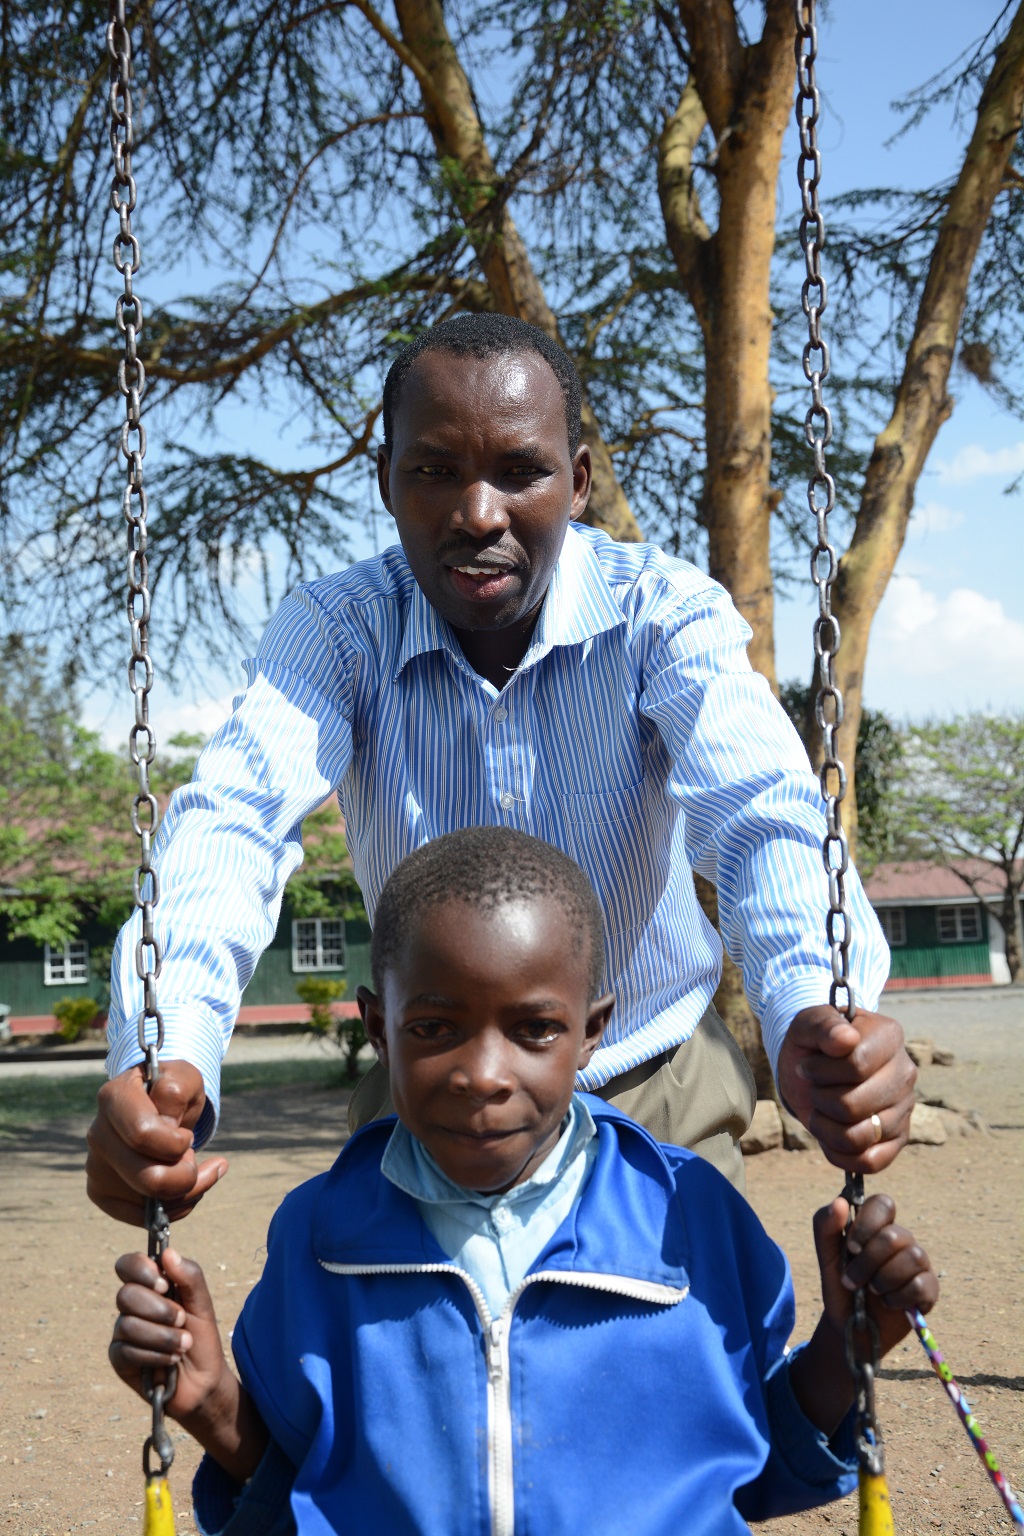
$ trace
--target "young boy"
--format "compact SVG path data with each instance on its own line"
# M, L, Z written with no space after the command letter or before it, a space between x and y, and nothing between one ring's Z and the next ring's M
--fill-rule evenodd
M599 1043L614 1001L601 993L602 915L586 877L564 854L523 834L493 826L454 833L422 847L393 872L375 912L372 957L375 992L358 990L367 1033L389 1076L398 1119L371 1123L347 1144L332 1170L292 1192L273 1219L264 1274L245 1305L232 1339L241 1385L226 1364L202 1271L168 1248L163 1271L139 1253L122 1258L112 1365L138 1391L143 1367L179 1367L169 1411L207 1450L193 1489L199 1530L241 1536L343 1532L436 1536L726 1533L746 1530L745 1522L830 1501L853 1487L849 1376L842 1337L854 1287L865 1286L883 1353L908 1331L903 1308L931 1309L939 1289L927 1259L883 1195L868 1199L852 1229L844 1274L840 1238L848 1208L840 1198L814 1218L825 1310L809 1344L786 1354L795 1311L786 1261L743 1200L714 1169L688 1152L665 1146L599 1099L574 1094L574 1080Z

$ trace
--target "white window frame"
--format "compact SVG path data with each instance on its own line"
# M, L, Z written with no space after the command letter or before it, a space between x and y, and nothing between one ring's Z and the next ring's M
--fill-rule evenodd
M317 918L292 919L292 973L313 973L321 971L346 970L345 924L342 918ZM329 946L332 953L340 952L340 962L325 962L324 924L339 929L340 944ZM306 929L305 942L300 945L300 931ZM315 948L315 959L309 959Z
M894 907L876 909L876 914L887 943L890 948L904 947L907 943L905 913L904 908Z
M965 904L954 906L940 907L936 909L936 925L938 940L941 944L962 944L983 942L983 928L979 906ZM952 919L952 932L943 933L943 919ZM970 933L965 932L967 918L974 931Z
M86 984L90 981L88 943L83 940L70 940L59 950L51 947L48 943L44 944L43 971L43 985L48 986L69 986Z

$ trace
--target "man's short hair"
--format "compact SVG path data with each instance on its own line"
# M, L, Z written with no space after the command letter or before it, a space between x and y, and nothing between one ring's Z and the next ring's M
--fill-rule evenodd
M384 886L374 914L371 941L371 965L374 988L383 997L385 977L400 951L405 937L422 913L455 901L485 912L516 901L546 898L558 904L568 917L577 952L585 951L590 1000L600 995L604 976L604 922L602 910L585 872L560 849L522 832L501 826L480 826L448 833L420 847L397 866Z
M457 356L487 357L516 355L531 351L540 355L553 371L562 391L570 455L575 455L581 436L581 387L575 366L564 350L540 329L520 319L497 313L460 313L428 329L399 352L387 373L383 396L383 426L385 447L390 451L393 441L394 423L406 377L418 358L428 352L444 352Z

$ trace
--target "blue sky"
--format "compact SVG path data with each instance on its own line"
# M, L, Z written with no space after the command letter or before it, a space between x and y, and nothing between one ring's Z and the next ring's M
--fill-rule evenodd
M956 409L943 427L921 481L908 539L872 630L865 685L865 702L899 719L980 709L1024 708L1024 497L1003 495L1004 486L1024 468L1024 424L1002 414L981 387L958 371L952 385ZM951 61L999 11L999 0L963 5L961 0L857 0L857 4L833 3L822 26L818 70L826 108L820 136L825 159L821 192L827 218L829 197L857 185L923 186L953 172L963 148L946 111L937 111L897 143L886 145L898 123L889 103ZM153 710L161 740L180 729L210 731L225 717L242 679L241 667L213 668L203 680L187 678L173 691L161 679L158 654ZM808 582L807 592L778 602L777 651L780 678L807 677L814 598ZM87 721L115 745L127 736L130 700L104 690L84 702ZM373 515L368 497L366 550L391 542L390 523ZM790 211L796 202L795 172L783 170L782 197Z

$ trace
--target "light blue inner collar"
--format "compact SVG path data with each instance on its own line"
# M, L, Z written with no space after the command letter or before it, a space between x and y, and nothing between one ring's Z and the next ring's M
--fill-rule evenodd
M595 1122L588 1108L578 1095L574 1094L558 1141L543 1162L529 1178L504 1193L488 1194L464 1188L448 1178L425 1147L400 1121L396 1124L382 1158L381 1171L390 1182L418 1201L435 1205L471 1203L490 1210L500 1202L511 1205L536 1196L539 1190L553 1183L597 1134Z

